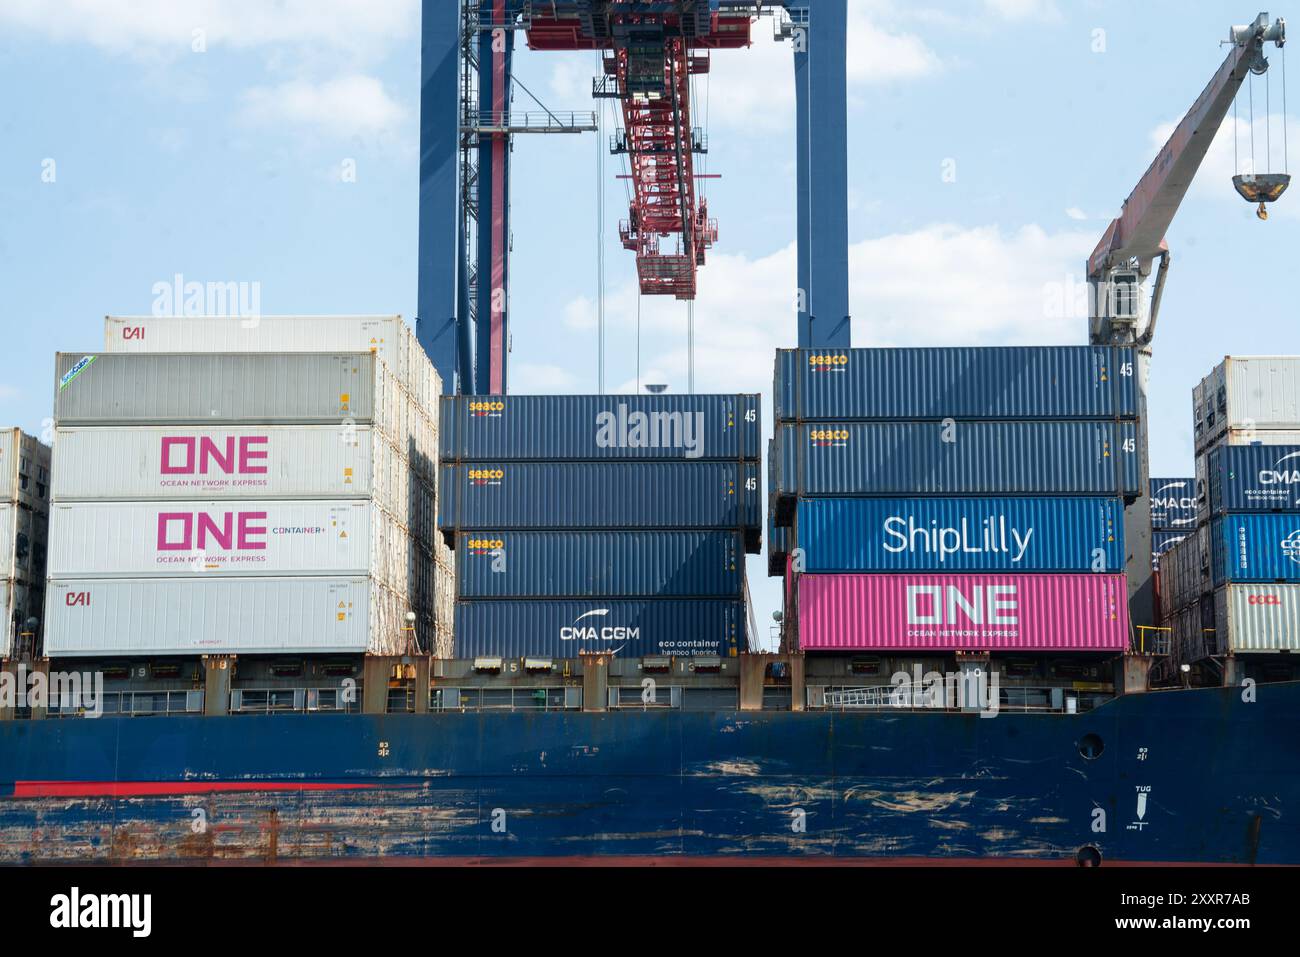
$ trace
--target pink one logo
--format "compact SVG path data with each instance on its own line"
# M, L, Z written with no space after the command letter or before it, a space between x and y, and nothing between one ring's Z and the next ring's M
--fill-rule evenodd
M159 514L157 526L157 547L159 551L205 551L210 544L228 551L265 550L267 529L265 523L267 512L226 512L217 516L202 512L166 512Z
M268 436L227 436L221 445L211 437L179 436L166 436L162 438L161 459L161 472L165 475L205 475L218 471L225 474L266 474L268 470L265 464L268 454L265 447L269 442Z

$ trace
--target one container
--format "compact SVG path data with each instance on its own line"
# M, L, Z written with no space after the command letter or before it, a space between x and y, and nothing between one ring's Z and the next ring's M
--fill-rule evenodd
M439 527L447 531L564 528L750 528L759 538L761 517L758 463L681 462L525 463L476 462L442 467L439 503Z
M739 533L726 531L544 531L504 531L461 535L458 539L456 561L459 598L541 597L546 598L631 597L741 597L745 563L743 539Z
M788 520L794 496L1018 495L1120 495L1133 498L1140 492L1135 423L1095 422L899 422L786 425L778 430L775 486L778 499L778 521Z
M408 460L404 450L384 440L367 424L344 431L335 426L282 426L206 428L190 426L155 426L59 429L56 433L57 467L54 471L54 494L57 501L201 500L207 498L271 499L373 497L396 511L405 511L411 496L410 468L422 466L428 483L436 481L436 470L428 459Z
M248 579L195 575L182 578L51 581L47 588L45 650L51 656L190 655L209 653L239 654L338 653L402 654L407 646L404 602L394 593L365 578L262 578Z
M798 587L799 644L804 651L1033 651L1118 652L1128 647L1129 627L1126 578L1122 575L842 575L801 575Z
M1156 530L1188 531L1196 528L1197 521L1196 481L1194 477L1180 478L1150 478L1151 525Z
M1250 356L1246 357L1227 357L1193 389L1195 447L1198 454L1221 441L1228 433L1239 430L1247 433L1274 430L1300 431L1300 356Z
M278 576L297 574L337 577L370 575L405 594L409 591L410 564L420 558L415 549L427 551L435 533L432 527L408 529L387 512L366 501L262 501L256 502L76 503L53 506L48 574L53 578L82 579L101 577Z
M1161 558L1181 542L1190 536L1194 537L1194 529L1179 530L1155 529L1152 534L1152 564L1153 570L1159 568Z
M88 425L281 423L346 425L350 423L399 422L406 416L396 383L371 354L148 354L70 354L57 355L55 414L59 426ZM404 427L394 432L406 435Z
M981 419L1004 420L1135 418L1138 412L1133 349L1124 347L1083 346L1079 347L979 347L821 350L781 350L777 351L774 390L775 417L779 421L837 421L907 419Z
M1208 452L1206 466L1208 514L1245 511L1275 511L1300 510L1300 445L1217 446Z
M691 656L704 655L734 656L745 647L745 609L743 600L677 599L556 601L531 599L524 601L496 600L458 601L456 611L456 657L467 658L483 656L576 658L582 653L605 652L625 658L659 655Z
M1203 533L1209 536L1212 578L1215 588L1231 582L1261 582L1300 581L1300 514L1242 513L1215 518Z
M657 459L686 460L757 460L761 454L760 396L752 394L730 395L602 396L590 395L456 396L442 399L442 462L467 460L526 461Z
M331 316L169 317L105 317L105 351L111 353L374 353L405 386L420 405L428 407L436 402L442 387L433 365L418 342L413 329L399 316Z
M797 525L806 572L967 571L1068 571L1097 572L1122 570L1125 562L1122 500L1113 498L939 498L859 499L806 499L798 502Z
M1300 584L1235 584L1217 590L1214 595L1214 624L1217 653L1244 654L1292 653L1300 651Z

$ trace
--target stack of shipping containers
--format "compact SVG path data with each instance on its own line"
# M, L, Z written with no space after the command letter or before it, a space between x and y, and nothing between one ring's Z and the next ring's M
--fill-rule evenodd
M414 649L451 653L453 557L435 534L439 379L401 318L265 318L257 320L190 318L108 319L106 354L58 356L47 651L52 656L231 654L402 654Z
M761 521L759 396L754 395L588 396L464 396L444 399L439 526L455 546L457 570L456 657L577 657L581 652L610 651L625 657L734 655L746 650L745 553L760 549Z
M1294 677L1290 661L1277 656L1300 650L1300 357L1228 357L1195 388L1193 396L1196 450L1197 530L1173 548L1162 563L1161 611L1165 626L1172 628L1177 659L1191 665L1208 659L1244 655L1266 667L1260 677Z
M959 652L1120 652L1129 642L1123 516L1125 501L1138 497L1139 469L1133 351L1119 348L1055 347L779 351L776 363L772 521L787 533L785 646L808 651L949 655Z
M34 652L33 647L19 648L14 645L17 635L28 633L27 623L32 619L38 620L38 627L29 633L36 639L43 610L50 490L50 448L17 428L0 431L0 628L0 658L6 658L21 651Z
M1196 482L1194 477L1177 478L1151 478L1150 483L1150 510L1152 533L1152 567L1157 616L1162 606L1160 564L1160 558L1189 535L1195 532L1197 523Z

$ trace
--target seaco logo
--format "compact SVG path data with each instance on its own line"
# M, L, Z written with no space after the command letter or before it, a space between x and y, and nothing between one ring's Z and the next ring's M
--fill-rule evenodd
M504 477L504 469L468 469L468 478L472 484L490 484L499 483Z
M1275 463L1271 469L1261 471L1257 477L1261 485L1295 485L1300 484L1300 450L1284 456Z
M503 401L472 401L468 403L468 408L471 413L477 416L486 416L504 411L505 405Z
M157 516L157 550L162 551L207 551L210 546L230 551L258 551L267 549L267 512L227 512L216 515L203 512L164 512Z
M995 585L974 585L967 591L956 585L907 585L907 624L924 625L948 625L977 624L1012 626L1019 624L1017 586L1010 584Z
M813 354L808 356L810 371L816 372L833 371L844 371L844 367L849 363L849 356L845 354Z
M609 609L596 609L583 614L572 625L561 627L559 636L561 641L582 641L597 642L632 641L640 638L640 629L624 626L599 625L593 622L582 624L585 619L607 617L610 613Z
M478 554L486 554L493 550L503 549L505 545L504 541L500 539L471 538L467 540L467 549L471 552Z
M161 471L162 475L266 474L268 454L266 447L269 443L269 436L231 436L220 439L204 436L164 436L161 441Z
M89 607L91 604L91 594L87 591L78 592L70 591L65 595L65 605L68 607Z
M1286 538L1281 541L1280 546L1284 555L1294 562L1300 565L1300 529L1296 529L1289 534Z

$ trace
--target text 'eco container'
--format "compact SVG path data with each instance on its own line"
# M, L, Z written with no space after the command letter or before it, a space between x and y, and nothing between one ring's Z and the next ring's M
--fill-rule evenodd
M750 395L630 396L557 395L445 397L441 402L442 461L532 461L658 459L703 460L757 460L761 453L760 396Z
M757 463L664 462L536 463L483 462L441 467L439 527L445 530L474 529L651 528L745 528L761 532L761 496Z
M788 424L779 430L775 491L778 497L885 495L1109 495L1131 497L1139 493L1139 464L1135 423L1103 422L1017 422L889 423ZM778 503L778 517L787 516L793 502Z
M1133 349L1122 347L978 347L818 350L777 350L774 397L777 421L850 421L856 419L983 419L1004 420L1135 418L1138 412Z
M799 580L799 646L806 651L896 650L901 651L1037 651L1118 652L1127 647L1129 636L1126 581L1124 575L802 575Z
M604 652L628 659L650 655L709 655L734 656L745 647L745 608L742 600L675 599L555 601L530 599L525 601L494 600L458 601L456 608L457 657L499 656L512 659L530 655L575 658L581 653Z
M806 499L799 502L797 524L799 543L804 555L805 572L960 571L1120 571L1125 563L1122 502L1114 498L913 498L909 499Z
M456 562L460 598L539 597L543 598L632 597L740 597L745 558L743 539L738 532L708 531L599 532L595 531L504 531L461 535L458 540Z
M1209 452L1206 467L1209 510L1215 514L1238 511L1300 510L1300 445L1260 445L1256 446L1219 446Z
M1158 530L1181 530L1185 533L1196 528L1197 520L1196 480L1192 477L1180 478L1150 478L1150 503L1152 528Z
M1213 583L1216 587L1231 582L1257 582L1300 581L1300 514L1234 514L1214 519L1203 533L1209 535Z

